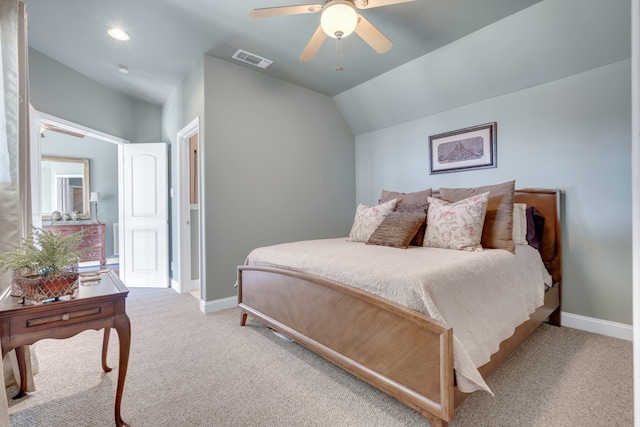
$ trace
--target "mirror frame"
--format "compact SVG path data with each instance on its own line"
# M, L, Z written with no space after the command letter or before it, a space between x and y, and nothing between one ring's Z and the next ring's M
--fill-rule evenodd
M78 218L81 219L91 219L90 204L90 196L89 165L89 158L79 158L45 155L41 155L41 168L42 166L42 162L49 161L71 163L78 163L83 165L83 212L81 212ZM51 220L51 212L47 213L42 212L42 220ZM41 191L45 189L41 189Z

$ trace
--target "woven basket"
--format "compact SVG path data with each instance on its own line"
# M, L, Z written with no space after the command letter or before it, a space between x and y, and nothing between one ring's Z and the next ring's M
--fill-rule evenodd
M73 266L69 266L66 271L53 276L44 278L27 269L18 270L13 272L12 290L11 295L15 297L19 297L39 303L46 300L58 298L69 295L73 295L78 286L78 278L77 265Z

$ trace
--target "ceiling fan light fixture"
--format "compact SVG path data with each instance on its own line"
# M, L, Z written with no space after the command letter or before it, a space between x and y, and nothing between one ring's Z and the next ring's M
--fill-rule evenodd
M117 40L124 41L129 41L131 38L130 34L124 30L120 28L114 27L112 27L108 29L108 34L113 38Z
M321 26L323 30L329 37L336 38L341 38L346 37L354 31L358 22L358 17L352 2L340 0L333 0L332 2L328 3L322 11L321 20Z

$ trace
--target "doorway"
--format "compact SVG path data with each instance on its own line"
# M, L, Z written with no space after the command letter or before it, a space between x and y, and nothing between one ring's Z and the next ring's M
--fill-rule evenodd
M175 290L181 293L191 293L202 302L205 297L202 277L202 246L200 236L202 235L201 208L200 204L201 198L201 144L199 128L199 117L180 130L177 135L177 147L178 233L178 275L174 270L174 277L178 277L177 286L174 282Z
M31 109L32 168L38 175L32 174L32 191L34 195L33 206L34 217L42 218L40 174L41 150L41 129L54 130L60 133L71 133L84 139L87 143L107 142L116 146L117 151L115 165L116 171L112 170L106 171L106 178L109 188L115 188L106 193L111 196L114 211L110 226L113 243L114 258L119 264L119 274L128 286L168 287L168 274L167 185L167 145L163 143L141 143L131 144L126 140ZM104 164L94 160L93 171ZM105 201L105 194L100 194L101 204ZM106 212L101 208L103 220ZM89 190L93 198L94 188ZM153 187L157 191L147 191ZM149 182L152 176L155 181Z
M120 242L118 225L120 222L118 192L118 148L129 141L30 108L32 171L33 215L41 220L37 225L42 226L42 220L49 220L52 210L70 213L76 211L80 213L79 222L93 221L93 213L92 209L100 203L101 221L104 225L104 259L111 268L117 269L119 264ZM42 163L42 157L51 155L85 162L85 177L79 172L67 165L75 165L75 163ZM79 264L83 268L100 268L100 263L91 261ZM100 200L89 202L90 196L101 194ZM79 201L75 203L74 190L80 193ZM78 189L74 189L74 175L76 177ZM53 168L52 164L60 164L66 166ZM47 185L42 184L47 175L49 180ZM96 178L95 182L89 179L89 173Z

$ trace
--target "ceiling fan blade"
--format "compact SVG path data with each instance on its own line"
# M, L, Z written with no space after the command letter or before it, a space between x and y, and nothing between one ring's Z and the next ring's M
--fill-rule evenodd
M372 24L362 16L358 14L358 23L355 29L355 33L357 34L378 53L381 54L386 52L392 48L392 42L385 36Z
M318 12L322 10L323 5L317 4L307 4L303 5L297 5L276 7L262 8L253 9L249 14L250 17L258 18L278 16L292 15L299 14L314 13Z
M416 1L414 0L356 0L354 3L357 8L362 9L368 9L385 6Z
M47 123L42 123L41 126L41 136L45 130L49 130L80 138L84 138L85 136L86 135L80 133L69 130Z
M326 38L327 37L321 26L318 27L300 56L300 61L307 61L312 59L316 54Z

